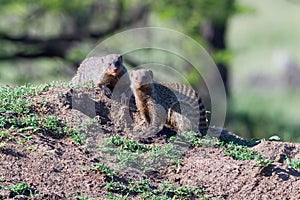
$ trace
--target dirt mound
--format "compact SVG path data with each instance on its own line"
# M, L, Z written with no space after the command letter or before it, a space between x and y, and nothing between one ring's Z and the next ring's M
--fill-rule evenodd
M180 183L184 185L200 185L204 187L209 197L213 197L219 199L299 199L300 197L299 187L300 181L300 173L292 168L287 167L284 163L276 162L265 168L258 167L254 167L256 163L254 160L248 160L240 161L224 155L224 149L208 148L195 148L185 156L183 164L179 174L170 174L169 177L174 177L173 180L180 180ZM276 142L267 142L268 146L276 146ZM267 145L263 143L257 146L263 146ZM283 146L291 144L282 143ZM272 152L276 154L278 152Z
M115 195L130 198L150 199L154 195L160 195L166 199L199 199L203 198L224 199L300 199L300 173L293 167L287 165L288 160L300 159L300 148L299 144L265 141L246 150L261 157L273 161L267 164L261 159L245 159L239 160L230 154L226 144L221 145L212 138L204 140L194 138L192 142L185 146L181 145L184 150L178 157L172 157L170 162L159 161L160 166L149 170L140 162L144 159L130 159L131 154L123 154L130 152L137 156L146 152L152 153L161 148L160 153L168 151L172 155L179 151L167 148L175 132L165 127L149 145L136 143L132 128L138 124L142 126L136 110L131 101L130 108L112 100L91 89L81 89L75 90L63 88L51 88L34 97L35 101L31 106L31 112L43 115L55 115L67 126L85 135L85 143L80 145L74 137L56 137L44 131L23 130L22 133L14 134L0 146L0 199L14 198L19 199L112 199ZM99 144L106 144L107 139L118 147L112 150L113 159L123 162L122 155L132 162L140 163L131 168L128 163L119 169L115 169L112 162L108 161L105 153L110 149L110 145L103 151L99 151ZM236 143L244 145L249 143L231 133L226 132L221 137L226 143L234 138ZM152 156L150 160L161 158L162 154ZM201 190L194 190L190 188L201 188ZM4 139L0 135L0 142ZM28 185L19 185L24 182ZM164 158L170 158L164 154Z

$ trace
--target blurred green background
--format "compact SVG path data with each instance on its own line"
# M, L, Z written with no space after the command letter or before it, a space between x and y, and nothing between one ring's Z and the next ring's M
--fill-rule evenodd
M39 1L25 0L0 0L0 84L19 85L27 83L42 83L57 80L70 80L80 63L99 42L118 32L133 28L149 26L157 26L169 28L180 31L188 35L204 46L217 64L228 92L228 110L225 127L231 131L246 138L268 138L274 135L280 136L282 140L287 141L300 142L300 110L297 106L300 102L300 53L299 49L300 45L300 0L200 0L166 0L162 1L138 0L88 0L84 1L76 0L65 1L57 0L43 0ZM200 77L195 77L192 72L186 76L194 87L200 87L201 81ZM127 62L131 66L141 64L140 56L128 55Z

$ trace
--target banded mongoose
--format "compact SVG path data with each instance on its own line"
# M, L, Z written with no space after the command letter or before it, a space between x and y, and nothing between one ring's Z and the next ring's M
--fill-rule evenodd
M103 91L106 96L110 97L114 88L119 80L123 83L117 85L126 87L126 85L129 89L130 83L129 74L128 76L127 70L123 64L122 56L117 54L111 54L101 57L91 57L84 60L79 67L76 74L71 81L72 84L83 84L90 81L94 81L92 82Z
M165 124L181 133L181 132L190 131L201 132L202 136L206 134L208 127L206 120L206 113L204 105L201 99L195 91L191 87L178 83L158 83L153 81L153 74L152 70L141 69L130 72L131 88L135 98L137 108L146 122L147 122L149 126L140 138L145 139L153 136L162 129Z

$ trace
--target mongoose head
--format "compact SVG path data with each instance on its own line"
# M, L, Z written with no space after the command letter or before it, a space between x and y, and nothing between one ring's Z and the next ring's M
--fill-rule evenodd
M117 54L112 54L102 57L102 59L105 69L107 69L106 72L107 75L115 77L115 76L122 75L125 73L123 68L122 67L122 56Z
M132 71L130 74L130 78L132 86L133 87L137 89L137 88L141 88L143 86L150 85L148 84L153 82L153 72L150 70L144 69L140 69L138 70Z

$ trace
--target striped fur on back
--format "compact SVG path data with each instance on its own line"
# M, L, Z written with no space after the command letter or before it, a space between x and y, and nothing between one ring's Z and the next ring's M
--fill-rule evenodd
M181 112L186 112L185 115L189 116L190 120L191 118L194 124L195 123L198 125L197 128L201 133L206 134L208 127L207 123L206 110L203 102L201 98L195 91L194 89L189 86L184 85L180 83L175 83L163 82L161 84L171 89L177 97L177 98L180 103L181 104L185 104L189 105L190 110L183 111Z
M144 69L141 69L130 72L131 88L134 94L137 107L143 117L148 124L149 125L145 134L146 137L155 135L159 131L161 130L163 125L166 125L174 129L180 133L188 131L193 131L197 132L200 131L202 136L205 135L208 128L206 121L206 114L204 105L201 99L195 91L191 87L178 83L158 83L153 80L153 72L150 70Z

